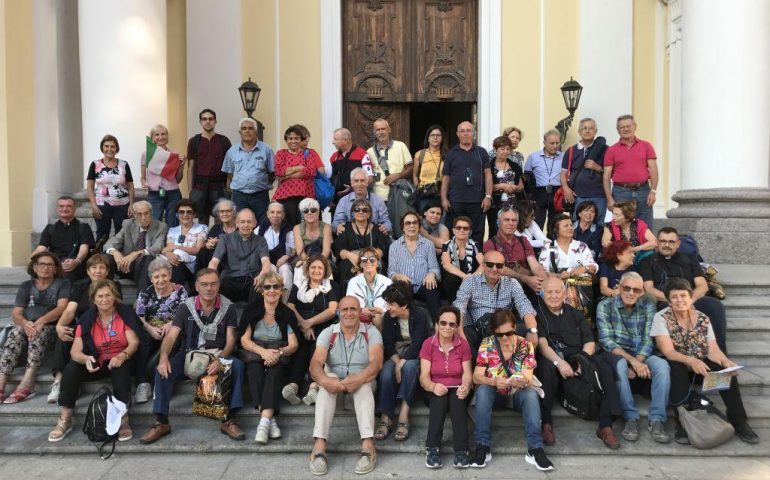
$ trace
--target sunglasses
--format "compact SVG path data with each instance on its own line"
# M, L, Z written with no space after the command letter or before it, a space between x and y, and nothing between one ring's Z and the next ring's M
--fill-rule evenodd
M623 285L620 285L620 289L621 288L623 292L628 293L640 294L643 293L643 289L631 287Z
M460 231L469 231L470 229L470 227L466 226L455 226L454 229Z
M178 211L179 215L192 215L194 211L187 209L183 210L180 210Z
M355 213L369 213L371 209L367 208L360 207L353 209L354 214Z
M440 320L438 322L439 326L444 327L456 328L458 323Z
M40 267L47 268L54 268L56 264L52 263L45 263L37 262L39 263L35 263L35 265Z
M278 284L265 284L261 287L263 291L277 290L275 291L281 290L282 287Z
M411 226L415 226L419 225L419 221L417 220L413 220L415 221L404 221L404 227Z
M372 256L366 257L368 256L366 256L360 257L360 263L376 263L378 259L377 258L376 256Z
M305 214L312 213L316 213L320 210L316 208L305 208L307 209L303 209L302 212Z
M180 234L177 239L176 243L181 244L183 244L184 243L186 239L186 235L182 234Z
M506 337L511 337L515 335L515 331L513 330L505 332L495 332L494 335L499 338Z
M484 261L486 268L492 269L495 268L499 270L502 270L506 264L502 263L492 262Z

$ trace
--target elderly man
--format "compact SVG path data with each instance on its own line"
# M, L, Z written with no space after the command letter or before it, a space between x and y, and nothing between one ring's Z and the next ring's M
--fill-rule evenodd
M606 200L603 187L603 168L604 156L607 149L605 137L597 136L597 126L596 121L590 118L582 118L579 123L578 131L580 138L578 143L567 149L562 160L560 180L565 199L570 203L574 203L573 221L577 219L576 215L580 204L586 201L592 201L597 205L598 214L593 222L599 225L603 225L606 211Z
M490 335L489 320L493 312L498 308L511 309L515 307L526 328L526 339L537 346L538 336L537 323L532 305L525 295L519 282L514 279L503 275L504 263L503 254L497 251L486 251L484 255L484 264L482 273L467 276L460 286L454 305L460 310L463 320L463 334L470 344L472 352L475 355L483 338Z
M483 243L485 220L485 212L492 206L492 193L493 183L490 160L487 151L474 143L475 130L472 123L465 121L458 125L457 130L458 144L447 152L442 172L441 194L441 203L446 213L445 224L451 229L455 218L459 216L467 216L472 220L473 229L471 237L478 246Z
M328 435L335 412L338 393L345 393L352 395L356 418L362 442L361 453L355 467L355 474L365 474L374 470L376 463L376 454L373 440L375 415L374 382L383 364L383 346L381 334L375 327L361 323L359 317L361 308L357 298L350 296L344 296L339 303L340 320L338 324L328 327L319 334L309 370L312 377L320 386L315 408L314 442L310 462L311 473L318 475L326 475L328 468L326 455Z
M555 191L561 186L560 176L563 154L560 150L560 133L555 130L549 130L543 136L543 148L529 155L524 167L524 172L530 172L534 174L536 187L535 186L534 198L537 208L535 220L541 229L546 225L546 215L548 220L557 213L553 202Z
M268 192L272 185L275 167L274 152L269 146L257 138L257 122L250 118L243 118L239 123L239 130L241 137L241 142L231 147L226 153L221 170L227 174L227 188L232 189L232 199L238 210L249 207L260 221L265 215L269 201Z
M671 439L665 429L665 423L667 419L666 407L669 399L670 381L670 370L667 360L654 355L654 343L650 333L653 318L656 312L655 302L640 295L644 294L642 277L637 272L626 272L619 281L620 294L615 297L606 298L598 304L596 315L599 344L610 362L615 365L615 382L625 422L625 426L621 434L626 441L635 441L639 438L638 427L639 413L634 402L630 381L636 379L643 381L651 381L651 401L648 417L648 428L654 441L667 444Z
M204 268L196 274L195 286L198 296L188 298L178 309L174 320L161 345L159 361L155 378L155 397L153 408L156 420L148 431L139 441L143 444L150 444L169 434L171 430L169 422L169 406L175 382L184 378L185 355L189 350L206 349L216 349L215 358L208 366L207 373L213 374L219 371L221 366L220 360L231 365L232 379L232 388L230 396L228 418L221 422L220 431L234 440L242 440L246 437L232 418L243 405L242 389L243 375L243 363L231 354L236 346L237 338L238 319L235 307L229 300L219 294L219 276L216 270ZM174 349L178 339L181 339L181 348Z
M350 174L350 186L352 186L353 191L341 197L337 205L332 222L332 228L336 235L342 234L345 229L345 223L353 220L353 215L351 211L351 206L356 199L364 199L368 200L372 207L372 215L371 219L372 223L376 224L381 232L387 236L392 230L392 226L387 207L382 197L375 193L368 193L368 177L366 171L362 168L354 168Z
M653 213L652 208L656 199L656 190L658 182L657 156L653 147L649 142L639 139L635 135L637 125L632 115L623 115L617 118L616 128L620 136L619 141L607 149L604 160L603 186L607 203L607 208L611 209L616 202L636 200L637 206L636 216L646 222L649 228L653 228Z
M189 197L196 205L199 223L208 226L210 213L219 198L231 196L224 189L227 179L225 174L221 171L225 155L232 146L230 141L226 136L216 133L215 129L217 121L215 112L209 108L205 108L199 114L199 122L203 131L189 139L187 147L188 168L187 175L190 193Z
M350 193L352 189L352 185L347 183L352 177L353 170L360 168L364 170L367 180L374 177L374 173L371 160L366 150L362 147L353 143L350 130L343 128L339 128L334 131L332 142L336 150L330 157L329 162L332 168L332 173L330 178L331 182L335 187L335 196L332 204L337 205L341 198ZM336 210L332 208L331 212L333 216Z
M544 396L542 400L542 432L543 442L547 445L552 445L556 442L553 428L552 407L561 383L577 374L571 362L575 362L575 356L582 353L588 356L596 370L604 392L599 409L599 425L595 433L608 448L615 449L621 447L612 427L613 415L620 415L620 410L612 367L595 355L595 345L593 333L582 313L565 303L566 291L563 281L558 276L548 276L542 285L545 306L538 304L538 324L539 346L535 373L543 385Z
M291 225L286 222L284 205L275 200L268 205L267 219L263 220L254 232L266 240L269 251L269 257L271 265L271 270L276 271L280 274L283 280L283 300L286 301L293 282L294 271L292 262L290 260L294 255L295 251L294 238Z
M59 219L54 224L50 224L45 227L40 238L39 244L32 253L32 255L45 251L49 251L58 257L61 262L65 273L65 277L72 281L80 280L86 276L85 260L88 258L89 250L94 247L94 238L93 233L89 225L80 222L75 216L76 206L75 201L71 196L63 195L57 199L57 212Z
M264 237L254 234L257 222L254 212L247 208L238 212L236 219L236 231L220 236L208 267L217 270L224 257L225 263L222 273L221 291L224 296L234 302L251 300L255 292L259 275L271 270L268 244Z
M145 289L149 285L148 268L149 264L161 251L165 244L165 239L168 229L165 223L153 219L151 204L146 201L139 201L132 204L133 218L125 220L120 231L105 243L104 252L110 256L110 271L122 278L131 278L136 282L138 291Z

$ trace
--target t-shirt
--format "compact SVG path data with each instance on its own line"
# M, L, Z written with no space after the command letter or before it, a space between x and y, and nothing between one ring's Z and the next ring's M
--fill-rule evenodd
M252 340L257 341L277 341L282 339L280 326L276 321L272 325L268 325L263 321L259 321L253 330L252 335ZM291 326L287 324L287 335L290 335L294 333Z
M670 308L667 308L657 313L653 318L650 334L651 337L662 336L670 336L666 320L663 313ZM707 333L706 338L709 342L716 339L711 323L707 322Z
M35 280L28 280L22 283L17 291L16 297L14 303L14 307L24 308L24 316L29 320L34 321L55 308L59 300L64 299L68 299L70 294L70 282L65 279L54 279L50 285L44 290L38 290L35 284Z
M88 245L89 249L93 247L95 243L92 230L89 225L79 222L78 219L73 219L69 224L65 224L60 220L45 227L41 235L39 245L47 247L49 252L57 256L60 260L76 258L81 245Z
M624 270L620 271L615 268L615 266L607 264L603 262L599 264L598 278L607 278L608 284L608 288L613 289L617 287L622 276L625 273L633 270L633 267L630 267Z
M651 144L641 139L635 138L633 143L629 146L623 144L619 141L607 149L604 159L604 166L613 166L612 177L612 181L616 183L640 183L647 182L650 177L647 162L649 160L655 160L657 156Z
M463 150L458 144L448 151L446 155L442 175L450 177L448 198L451 203L481 203L486 194L485 185L485 171L491 169L488 152L474 144L469 151Z
M447 353L440 348L440 342L437 335L433 335L425 340L422 345L419 356L421 358L431 362L430 373L431 381L442 384L448 387L461 385L463 372L462 363L471 360L471 352L469 344L467 340L455 334L452 341L452 346Z
M194 161L195 176L199 176L210 177L208 184L210 188L218 188L224 184L226 176L221 171L222 166L225 154L231 146L231 142L227 137L220 134L215 134L210 140L199 134L194 136L188 141L187 152L187 157ZM202 188L202 184L194 181L194 188Z
M678 277L683 278L689 281L692 287L694 287L694 277L704 277L703 271L697 260L693 257L677 252L672 257L667 258L656 252L644 259L639 266L639 272L644 281L653 281L654 287L660 290L670 278Z
M104 163L104 159L100 159L91 163L87 176L87 180L95 182L94 187L95 201L98 206L107 204L113 206L117 206L128 205L130 199L128 191L128 183L133 183L133 180L129 164L127 162L118 159L116 166L112 168L107 167Z
M130 328L125 323L120 315L116 312L112 321L107 327L103 327L99 320L95 320L91 332L96 350L97 360L100 365L108 361L125 350L128 345L126 330ZM75 333L75 337L82 337L81 325L77 325Z
M484 253L491 251L498 251L503 254L506 266L512 269L517 263L526 266L528 257L534 257L534 252L527 238L515 234L509 242L505 241L497 235L491 238L484 243L483 248Z
M333 330L337 329L338 333L332 348L328 353L326 363L329 369L341 379L345 378L349 374L355 374L365 369L369 363L369 348L373 345L382 344L382 337L379 331L373 326L361 323L358 332L351 340L347 340L337 324L326 328L317 336L316 347L328 348ZM368 333L368 343L362 334L363 328Z
M590 327L586 321L583 314L570 306L565 304L560 315L553 314L547 307L540 310L537 319L538 337L547 339L549 346L557 352L563 354L564 359L581 350L584 344L595 341Z
M484 375L488 378L508 378L506 371L505 361L497 347L496 342L496 337L490 336L483 339L478 350L476 361L476 366L485 367ZM513 350L511 356L507 362L507 370L514 374L519 374L524 370L531 370L536 367L536 363L534 351L534 345L526 340L526 338L515 336ZM510 393L512 387L500 389L500 393L506 395Z
M212 340L201 341L200 329L197 325L186 304L181 304L173 321L172 326L180 329L179 338L181 338L181 344L191 349L196 349L200 348L211 349L215 348L222 349L225 347L227 339L227 328L238 328L238 319L235 307L231 305L224 317L217 327L216 338ZM214 309L208 316L204 316L202 311L198 311L203 324L209 324L213 322L221 305L221 297L219 297ZM190 334L188 337L188 330Z
M279 177L285 177L288 167L303 166L302 177L283 178L279 184L273 195L273 200L281 200L292 197L309 198L315 198L314 182L313 180L318 170L324 167L323 163L317 153L311 149L306 149L297 153L293 153L286 149L282 149L277 152L275 156L275 174Z
M502 184L510 184L517 185L522 180L523 174L523 168L518 164L511 160L506 160L508 168L501 170L497 168L495 160L491 160L491 170L493 181L493 185ZM512 205L518 198L517 194L511 194L498 190L493 190L493 207L500 208L505 205Z
M266 241L264 237L253 234L244 240L241 236L238 230L220 236L214 251L213 257L219 259L225 258L225 262L222 274L222 278L237 277L243 277L258 274L262 267L261 262L262 258L269 258L269 249Z

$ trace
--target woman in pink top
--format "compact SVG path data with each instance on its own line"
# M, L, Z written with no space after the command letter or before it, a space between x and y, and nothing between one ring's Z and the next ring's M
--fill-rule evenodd
M444 421L448 410L451 416L454 441L454 467L467 468L469 464L467 451L468 447L467 411L466 400L469 394L472 380L470 345L457 331L462 325L460 312L455 306L442 306L438 312L438 320L435 327L437 333L424 341L420 353L420 385L428 392L429 412L429 423L426 444L427 448L426 468L440 468L442 464L439 452L443 431Z
M315 198L314 179L317 171L325 175L324 165L317 153L313 149L303 149L303 143L307 136L299 125L293 125L286 129L284 136L288 149L279 150L275 157L275 173L280 182L273 196L273 200L277 201L284 205L286 220L292 226L297 225L301 220L299 212L299 202L305 198Z

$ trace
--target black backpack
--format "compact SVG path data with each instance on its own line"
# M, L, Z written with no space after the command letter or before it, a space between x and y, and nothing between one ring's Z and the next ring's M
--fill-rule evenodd
M107 422L108 399L113 396L110 389L106 387L101 387L93 396L87 410L82 430L90 441L100 444L97 448L100 458L104 460L110 458L114 452L118 434L109 435L106 430ZM111 443L109 454L104 454L104 448Z
M560 402L564 409L570 413L586 420L594 420L598 418L601 403L604 393L595 367L589 356L582 351L571 356L567 360L576 372L576 376L563 380L560 398ZM578 367L581 373L577 375Z

